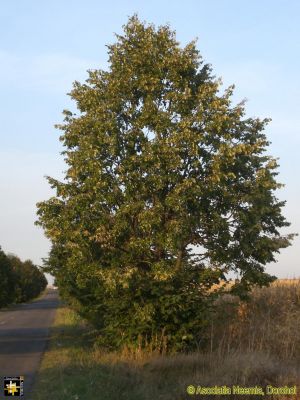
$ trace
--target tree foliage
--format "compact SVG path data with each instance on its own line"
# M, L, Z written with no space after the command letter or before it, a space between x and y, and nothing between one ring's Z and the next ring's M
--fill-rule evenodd
M17 256L11 255L7 255L0 249L0 307L8 305L12 303L18 303L27 301L38 296L46 287L47 281L42 271L29 260L22 262Z
M140 336L150 339L164 332L172 345L180 347L187 342L199 342L202 326L206 324L210 289L231 271L238 272L240 279L232 290L242 296L254 285L267 285L274 278L264 272L264 266L274 260L274 254L291 243L292 235L282 236L277 229L289 225L281 213L284 202L278 201L273 192L282 186L276 181L277 161L265 153L269 144L264 133L268 119L246 118L244 104L232 105L233 86L221 92L221 82L212 76L211 66L204 63L194 41L181 48L169 26L153 27L132 16L114 44L108 46L109 70L93 70L84 84L75 81L70 97L76 102L78 113L64 110L64 123L56 127L62 130L61 140L65 148L63 153L68 167L64 182L48 177L51 187L56 189L56 196L38 204L39 223L53 243L47 264L65 298L100 329L104 342L115 345L136 340Z
M5 306L12 302L14 298L14 278L12 269L8 258L5 254L1 249L1 246L0 249L0 307Z
M33 264L31 260L27 260L23 262L16 256L12 255L8 256L14 275L14 282L15 302L24 302L33 298L37 297L45 288L47 284L47 281L44 275L38 267Z

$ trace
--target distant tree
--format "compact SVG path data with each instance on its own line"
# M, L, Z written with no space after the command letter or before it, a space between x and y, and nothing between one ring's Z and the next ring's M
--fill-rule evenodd
M13 255L9 255L8 258L12 269L14 274L14 302L18 303L27 301L36 297L46 288L47 281L43 273L29 259L23 262L17 256Z
M9 259L1 249L1 246L0 248L0 307L6 306L14 300L14 276Z
M150 340L163 334L167 337L172 348L182 348L187 343L200 343L201 329L208 321L209 289L233 270L241 277L231 290L243 297L254 285L268 285L274 278L265 272L264 265L275 260L274 255L282 248L289 246L293 235L282 236L277 229L289 225L281 213L284 203L275 197L274 191L282 186L276 180L277 161L265 152L269 144L263 132L268 120L245 117L244 103L232 106L233 86L220 93L220 81L212 77L210 65L204 63L193 41L182 49L168 26L155 27L141 22L134 15L124 28L124 35L117 35L117 42L109 46L109 70L89 70L89 77L83 85L76 81L70 95L76 102L78 115L66 110L64 124L58 126L62 131L61 140L65 147L64 154L68 169L63 183L49 176L48 180L57 195L38 204L39 223L53 243L47 264L65 298L101 330L103 341L114 346L144 338Z

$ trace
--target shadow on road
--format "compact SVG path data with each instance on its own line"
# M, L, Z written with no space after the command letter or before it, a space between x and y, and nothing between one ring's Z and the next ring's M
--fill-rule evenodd
M12 304L8 306L5 308L0 309L0 317L4 317L6 313L20 310L24 310L47 309L54 309L58 308L61 304L61 302L58 297L58 293L57 290L51 289L47 289L45 293L40 297L27 303Z

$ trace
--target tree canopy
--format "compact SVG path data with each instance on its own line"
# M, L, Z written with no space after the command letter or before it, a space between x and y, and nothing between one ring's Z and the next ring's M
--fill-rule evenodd
M12 303L18 303L27 301L36 297L46 288L47 281L42 271L29 260L22 262L16 255L7 255L2 251L0 246L0 307L6 306Z
M13 291L14 293L13 287L14 289L14 278L10 263L8 258L5 253L1 250L1 246L0 249L0 307L4 306L12 302L14 298Z
M53 243L47 264L65 298L100 329L104 341L116 346L141 336L151 338L164 332L170 343L180 347L183 343L199 341L200 327L206 323L210 288L235 270L240 278L231 291L242 296L254 285L266 285L275 278L265 273L265 265L275 260L274 254L290 244L293 235L282 236L278 229L289 225L282 214L284 203L276 198L274 191L282 186L276 180L278 166L275 159L266 153L269 143L264 132L268 119L246 118L244 102L232 105L233 86L222 91L221 82L213 76L211 66L203 61L194 41L181 48L169 26L155 27L142 22L134 14L125 25L123 35L116 35L116 42L108 47L108 70L91 70L85 83L75 82L70 96L76 103L78 112L64 111L64 123L56 126L62 130L61 140L65 149L63 153L68 167L63 183L49 176L48 182L56 191L56 195L38 204L39 223Z

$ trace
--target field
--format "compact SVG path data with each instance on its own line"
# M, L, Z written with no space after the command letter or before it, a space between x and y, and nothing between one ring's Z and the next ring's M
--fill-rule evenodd
M59 400L118 400L148 400L152 399L179 400L196 398L207 399L231 398L252 399L264 397L270 399L293 399L300 398L300 280L279 280L267 288L252 290L250 302L244 303L227 294L218 300L216 311L207 330L206 342L205 348L193 353L172 355L159 354L149 346L147 350L135 349L124 349L119 352L107 352L95 345L95 332L69 308L62 307L58 310L53 328L49 347L42 361L40 371L35 384L33 400L45 400L49 398ZM213 387L220 386L261 387L266 395L209 395L193 393L199 387ZM297 386L298 396L281 394L267 395L266 390L267 384L274 387ZM191 394L187 393L189 385Z

